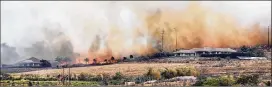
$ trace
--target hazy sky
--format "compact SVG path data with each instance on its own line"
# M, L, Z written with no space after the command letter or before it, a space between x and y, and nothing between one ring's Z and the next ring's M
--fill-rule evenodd
M181 10L188 5L189 1L128 1L116 2L82 1L10 1L1 1L1 43L5 42L6 43L12 46L19 47L24 47L29 46L33 43L44 39L44 36L42 30L43 26L53 27L49 29L54 29L58 31L63 31L72 41L73 46L78 46L74 51L79 51L89 47L92 40L87 38L96 36L95 35L91 35L88 37L84 36L85 27L89 27L90 34L95 34L95 32L107 32L107 26L113 24L119 25L121 24L125 24L124 28L124 32L130 32L130 27L141 25L141 21L137 19L137 13L133 11L142 12L155 10L158 8L169 8L174 9ZM271 23L271 1L207 1L202 1L201 5L205 6L212 10L224 13L231 15L237 19L240 23L245 25L251 23L256 22L260 22L262 25L267 26ZM84 26L87 24L91 24L90 26Z

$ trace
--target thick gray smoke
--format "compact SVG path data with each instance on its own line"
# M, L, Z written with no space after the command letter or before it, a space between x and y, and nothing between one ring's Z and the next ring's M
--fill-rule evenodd
M1 46L1 64L5 63L8 64L14 62L14 60L19 60L20 59L19 55L16 51L16 48L14 47L12 47L6 44L7 43L2 43Z
M1 63L8 64L14 63L22 60L27 58L34 57L41 59L53 60L58 56L65 56L74 59L75 54L73 51L73 47L71 41L64 38L66 37L62 31L57 31L57 29L50 29L49 27L45 27L45 26L41 29L43 30L43 34L41 35L44 35L45 39L39 40L27 47L24 47L16 50L16 48L15 47L11 47L7 44L6 43L2 43L1 48L1 59L2 59ZM19 52L20 54L16 53ZM60 28L59 26L58 28Z

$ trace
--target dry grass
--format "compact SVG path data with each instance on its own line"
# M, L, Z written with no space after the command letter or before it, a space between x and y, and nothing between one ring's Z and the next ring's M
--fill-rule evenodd
M143 74L147 72L148 68L151 67L157 69L169 68L173 68L181 66L186 64L174 63L127 63L123 64L115 64L111 65L97 66L81 67L71 68L71 73L79 74L82 73L87 73L95 75L105 73L107 73L111 75L115 74L117 72L121 72L126 75L131 76L143 75ZM18 73L14 73L13 75L26 74L35 74L44 75L51 74L49 75L56 74L60 74L62 73L62 69L48 69L46 70L34 71ZM65 69L65 73L68 73L68 69Z
M95 75L105 73L109 73L107 74L113 75L117 72L121 72L127 76L135 76L142 75L147 72L148 68L151 67L155 69L174 68L182 66L187 66L189 65L199 67L198 69L201 71L201 74L211 74L230 73L260 73L267 74L265 73L270 73L271 69L271 61L269 60L252 60L240 61L237 60L233 61L202 61L202 63L200 64L196 62L198 61L187 63L131 63L115 64L111 65L97 66L81 67L71 68L71 73L79 74L82 73L86 73ZM48 75L46 74L53 75L60 74L62 73L62 69L48 69L44 70L34 71L18 73L13 73L13 75L27 74L31 74ZM65 69L65 73L67 74L69 69ZM219 67L216 65L221 65L222 63L224 66Z

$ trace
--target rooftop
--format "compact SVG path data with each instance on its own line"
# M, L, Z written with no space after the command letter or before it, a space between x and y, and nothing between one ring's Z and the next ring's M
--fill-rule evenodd
M40 59L33 57L30 58L25 60L23 60L19 62L18 63L18 64L23 63L40 63Z
M195 48L187 50L180 50L173 53L193 53L199 51L206 51L211 52L215 51L228 52L235 52L237 51L230 48L213 48L209 47L206 47L202 48Z

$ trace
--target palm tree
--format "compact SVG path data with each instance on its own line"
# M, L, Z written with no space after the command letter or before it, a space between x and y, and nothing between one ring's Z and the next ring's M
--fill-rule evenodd
M87 65L89 62L89 58L85 58L84 60L86 63Z
M112 55L111 59L111 63L113 63L115 59Z
M93 59L93 64L96 64L97 62L96 58Z

